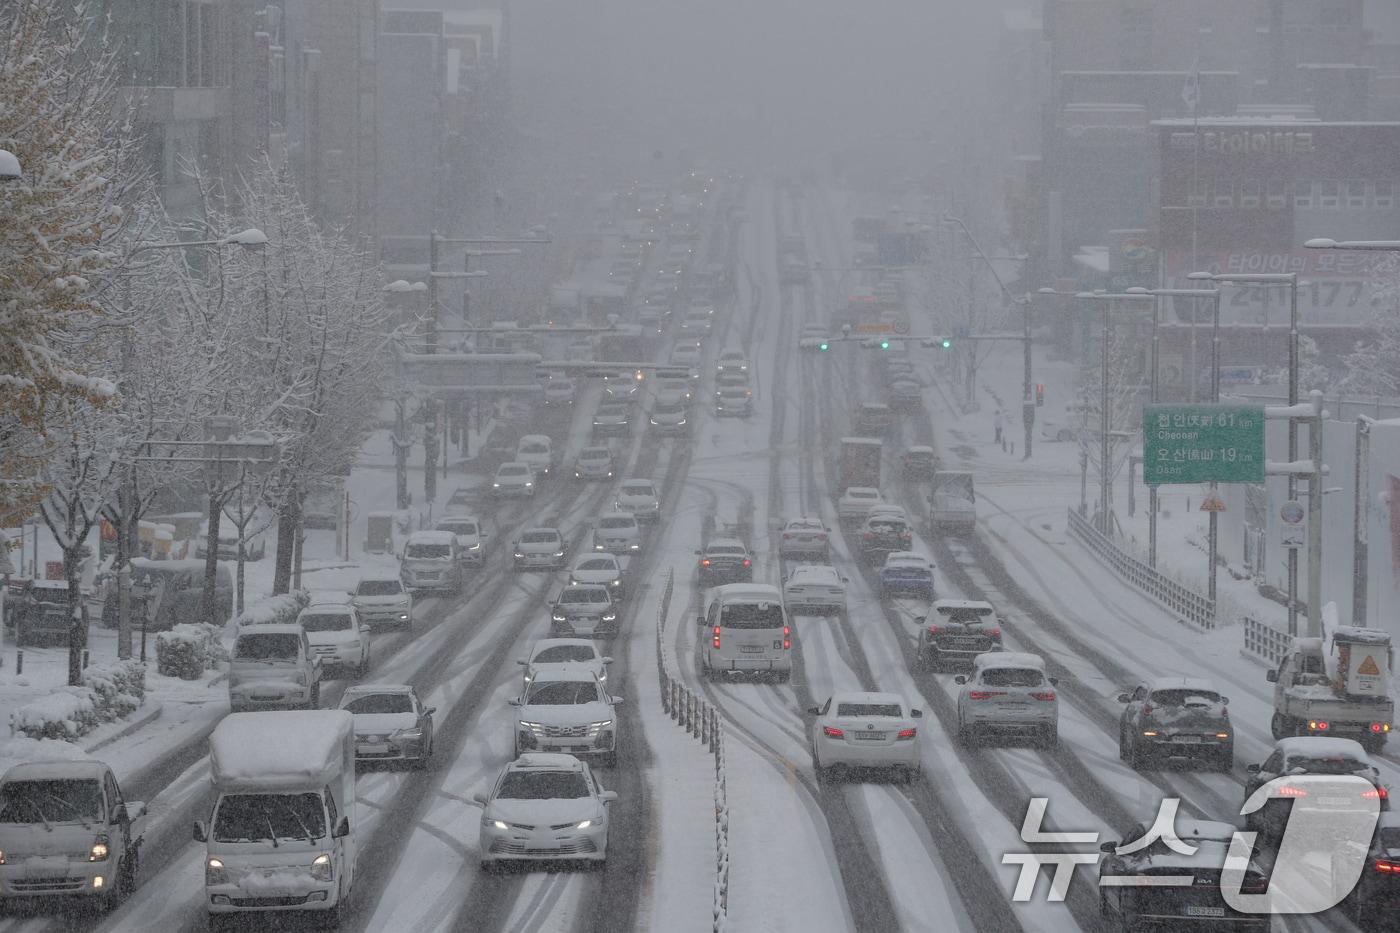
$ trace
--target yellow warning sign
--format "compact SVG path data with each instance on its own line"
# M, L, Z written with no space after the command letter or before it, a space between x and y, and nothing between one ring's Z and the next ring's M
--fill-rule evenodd
M1367 655L1358 667L1356 673L1360 675L1376 676L1380 673L1379 668L1372 655Z
M1210 493L1202 501L1198 510L1206 512L1226 512L1226 507L1225 502L1218 494Z

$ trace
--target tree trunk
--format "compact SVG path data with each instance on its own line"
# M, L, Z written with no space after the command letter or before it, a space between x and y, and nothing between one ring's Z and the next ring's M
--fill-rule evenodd
M65 548L63 552L64 575L68 588L68 608L69 612L68 639L69 650L68 667L68 685L73 686L80 686L82 682L82 653L86 646L87 636L85 621L85 614L82 609L82 597L79 575L79 550L82 546L82 540L74 541L72 548Z
M218 619L217 594L217 572L219 533L222 507L222 492L211 492L208 501L209 509L208 532L206 538L206 552L203 587L201 602L201 618L209 624L220 626L226 620Z
M437 403L430 399L426 404L427 413L424 433L425 471L424 489L425 495L425 504L430 505L436 498L436 471L439 442L437 428Z
M122 503L122 509L117 526L117 534L116 577L118 589L118 637L117 650L118 658L122 660L130 659L132 655L132 639L130 609L130 578L131 538L128 532L129 527L135 524L133 506L127 495L119 495L118 501Z
M295 493L291 493L278 507L277 536L273 589L273 595L286 594L290 589L297 528L295 498Z
M294 531L294 542L295 546L293 568L292 585L294 589L302 589L302 566L305 532L302 521L301 504L301 496L297 495L294 501L293 523Z
M239 533L236 572L235 612L236 616L241 616L244 609L245 571L246 553L243 535L244 529L240 528Z

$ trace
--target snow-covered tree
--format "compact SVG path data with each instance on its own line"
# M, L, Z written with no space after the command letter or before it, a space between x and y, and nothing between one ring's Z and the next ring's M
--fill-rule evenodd
M1131 322L1119 320L1110 328L1107 342L1101 339L1095 342L1091 356L1081 364L1076 374L1077 399L1073 407L1081 459L1092 477L1103 477L1103 404L1108 404L1108 457L1106 470L1111 510L1114 481L1126 464L1141 426L1142 404L1146 397L1144 379L1146 368L1144 357L1145 340ZM1105 397L1103 362L1107 353L1107 393ZM1105 532L1110 534L1111 526L1103 525Z
M1391 253L1385 256L1373 269L1369 332L1344 359L1344 376L1339 382L1340 391L1353 395L1391 397L1400 396L1400 255Z

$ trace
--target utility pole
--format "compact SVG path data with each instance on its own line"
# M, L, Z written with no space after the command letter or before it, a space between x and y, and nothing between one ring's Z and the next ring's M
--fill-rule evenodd
M1367 521L1367 507L1369 496L1369 466L1370 434L1374 419L1362 414L1357 416L1355 433L1354 506L1353 520L1354 530L1352 615L1351 624L1363 627L1367 626L1368 605L1369 533Z

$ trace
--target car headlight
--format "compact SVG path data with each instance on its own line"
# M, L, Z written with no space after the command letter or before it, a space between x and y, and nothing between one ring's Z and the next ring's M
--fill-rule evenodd
M616 612L610 612L602 615L602 621L607 622L615 621L617 617Z
M585 820L578 822L575 826L575 828L580 829L585 829L591 827L593 824L593 820Z
M400 621L409 621L411 617L409 612L402 612L399 616Z
M528 481L524 484L525 488L531 488L533 485L533 483Z
M517 559L523 559L525 555L521 551L516 551L513 556Z
M109 856L109 842L108 837L104 834L98 834L91 847L88 858L89 861L105 861Z
M614 722L613 720L609 720L605 721L602 721L590 723L589 730L594 733L613 726Z
M504 831L509 829L508 824L500 820L483 817L482 822L484 826Z
M686 424L687 423L686 419L683 418L676 422L677 426L682 426Z
M469 544L468 549L473 551L480 550L481 546L480 542Z
M227 883L228 879L227 872L223 863L219 858L207 858L205 871L206 879L206 886L218 885Z
M313 861L311 865L311 875L313 879L322 882L329 882L333 880L333 866L331 857L329 853L320 853Z
M401 729L392 734L391 738L397 740L416 741L422 739L422 729L415 727L413 728Z
M493 488L500 488L501 483L497 482L493 482Z
M566 615L560 612L554 612L551 617L553 622L562 622L566 621L567 617Z
M562 549L554 554L555 558L564 557L565 553Z
M629 550L639 550L640 544L634 542L629 545Z

